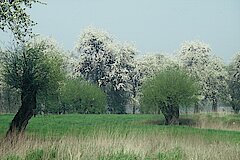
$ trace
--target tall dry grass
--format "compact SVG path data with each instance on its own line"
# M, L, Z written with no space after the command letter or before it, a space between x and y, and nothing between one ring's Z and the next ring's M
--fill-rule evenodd
M226 130L231 131L240 131L240 121L239 116L227 113L223 113L219 112L219 113L212 114L206 113L201 113L200 115L196 115L194 118L193 116L191 117L195 119L196 122L192 127L208 129ZM235 116L236 118L233 117Z
M162 159L178 159L201 160L238 160L240 156L240 146L234 143L216 142L210 142L194 135L183 135L179 137L155 133L148 133L139 135L135 133L130 133L125 136L120 136L116 133L109 135L103 132L92 137L81 137L68 136L60 138L45 139L41 139L34 137L25 137L23 136L19 138L17 143L2 142L0 148L0 159L12 155L16 155L22 158L26 158L29 154L39 151L43 160L57 159L62 160L83 160L92 159L90 160L99 159L118 159L113 155L122 154L119 156L125 156L130 159L131 157L138 159ZM158 156L162 154L166 156Z

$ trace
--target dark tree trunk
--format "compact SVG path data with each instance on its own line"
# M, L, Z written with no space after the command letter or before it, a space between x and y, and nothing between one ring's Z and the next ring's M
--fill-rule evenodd
M136 87L133 87L133 100L134 98L133 107L133 114L136 114L136 103L135 99L137 95L137 92ZM136 82L135 84L134 82L134 86L137 86Z
M136 107L134 103L133 108L133 112L131 113L135 114L136 112Z
M240 110L240 107L236 106L237 105L232 105L233 110L235 114L238 114Z
M197 101L194 106L194 113L199 113L199 105Z
M239 114L239 109L237 109L235 110L234 111L235 114Z
M235 109L234 112L234 114L239 114L239 109Z
M170 105L166 106L162 108L161 109L162 112L165 118L165 124L168 125L179 125L179 107L177 107L173 105Z
M9 129L7 133L7 136L11 136L16 134L16 135L23 132L25 129L28 123L28 122L32 117L34 113L34 109L36 109L36 92L34 91L22 91L21 96L21 103L22 103L20 108L15 116L12 121L10 125Z
M213 98L212 103L212 110L213 112L217 112L217 110L218 102L216 98Z
M169 122L171 122L168 124L172 125L170 124L179 125L179 108L175 106L173 106L172 111L172 117Z

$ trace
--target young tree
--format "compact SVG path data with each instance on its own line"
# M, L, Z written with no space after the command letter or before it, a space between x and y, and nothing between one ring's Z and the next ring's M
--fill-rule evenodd
M237 53L233 60L230 64L228 68L229 79L228 81L229 91L230 99L230 103L233 109L235 114L239 113L240 109L240 53Z
M60 56L61 52L52 41L42 40L34 41L4 52L4 57L2 58L3 70L3 76L5 83L9 85L13 88L20 90L21 94L21 106L18 111L11 123L8 131L8 135L12 136L12 133L19 133L24 131L36 108L37 95L42 91L50 90L51 89L53 90L58 88L59 82L63 76L62 67L62 59Z
M195 81L183 71L179 69L174 68L170 68L160 72L160 73L144 82L142 88L142 92L143 96L141 100L143 106L146 111L151 112L156 112L160 109L163 114L165 118L165 124L169 125L170 124L179 124L179 107L183 105L188 105L195 102L197 99L197 90L198 88Z

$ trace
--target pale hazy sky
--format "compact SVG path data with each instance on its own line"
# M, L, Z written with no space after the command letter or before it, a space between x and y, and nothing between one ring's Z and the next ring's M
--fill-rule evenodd
M58 42L62 44L66 50L71 50L83 29L88 26L94 26L107 31L113 35L118 40L124 42L133 42L141 53L150 52L165 52L172 53L178 49L180 44L186 40L200 40L209 44L216 55L228 62L237 51L240 51L240 0L67 0L45 0L48 5L43 5L37 4L32 8L30 13L32 17L38 24L34 29L35 32L55 38ZM9 40L10 33L7 34L0 32L0 41L4 42Z

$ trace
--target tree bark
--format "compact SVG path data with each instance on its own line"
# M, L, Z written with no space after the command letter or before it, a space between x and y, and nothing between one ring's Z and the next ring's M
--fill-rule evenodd
M173 105L168 105L162 108L161 109L162 112L165 118L165 124L168 125L179 125L179 107L177 107Z
M213 98L212 103L212 110L213 112L217 112L217 110L218 102L216 98Z
M133 108L133 112L131 113L135 114L136 112L136 107L134 103Z
M199 113L199 105L197 101L194 106L194 113Z
M29 120L31 119L34 113L34 109L36 109L36 92L34 91L23 90L21 94L21 101L22 103L20 108L15 116L12 121L10 125L9 129L7 133L7 137L15 135L17 135L25 130Z
M179 108L175 106L173 106L173 110L172 119L170 120L170 124L179 125Z

